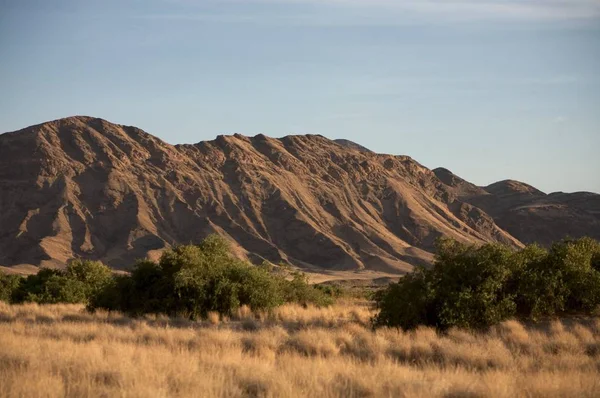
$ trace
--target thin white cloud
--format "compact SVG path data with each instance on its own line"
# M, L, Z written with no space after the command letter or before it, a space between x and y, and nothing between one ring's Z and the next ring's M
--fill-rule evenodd
M230 23L270 23L292 25L399 25L408 23L437 21L442 22L482 21L495 20L524 21L550 21L592 19L600 18L600 0L366 0L162 0L163 4L182 6L186 8L186 13L162 13L140 16L144 18L161 19L211 21ZM260 6L253 10L252 5ZM289 9L286 5L295 6Z
M504 18L547 19L594 18L600 16L600 0L272 0L271 0L243 0L243 3L266 3L328 5L343 7L351 7L367 9L381 9L396 12L402 12L435 15L443 15L458 18L478 19L483 18ZM221 0L222 3L242 3L242 0Z

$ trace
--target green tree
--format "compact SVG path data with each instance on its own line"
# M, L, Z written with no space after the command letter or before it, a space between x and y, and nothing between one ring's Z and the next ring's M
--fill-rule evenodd
M576 240L566 240L554 243L548 251L535 247L528 247L519 254L528 256L526 263L515 273L516 299L519 314L536 319L540 317L567 311L575 312L580 311L588 312L594 310L600 302L600 272L593 266L595 258L600 252L600 243L588 238L584 238Z
M146 260L137 263L128 277L116 277L90 300L90 309L101 308L124 311L132 315L140 315L146 313L162 313L188 317L194 319L206 316L209 311L230 315L244 304L255 310L269 310L287 301L296 301L305 304L310 303L321 305L331 302L330 298L298 276L291 281L271 272L268 266L254 266L231 256L229 246L225 240L215 235L211 235L197 246L189 245L175 247L163 253L158 263Z
M112 274L110 268L100 262L80 259L77 259L70 262L67 266L65 271L65 275L67 278L81 282L85 287L85 293L87 297L89 297L98 292L111 280Z
M435 326L437 327L439 323L435 308L435 288L433 281L432 274L422 267L418 267L411 273L406 275L400 279L398 283L392 283L386 289L376 292L374 298L379 312L374 318L374 326L399 327L408 330L413 329L421 325Z
M511 276L511 260L512 252L505 246L493 244L488 244L477 248L473 246L465 246L454 242L450 244L441 242L432 272L432 276L435 286L435 306L438 316L438 327L443 329L455 326L469 328L485 328L515 314L516 309L513 299L513 295L505 289L505 284Z
M600 256L600 243L588 238L556 242L548 251L533 244L517 251L501 245L489 244L478 247L464 245L452 240L445 239L438 242L435 260L432 269L418 269L376 295L375 299L380 312L374 319L375 326L394 326L410 329L422 324L436 327L443 330L452 327L483 329L510 317L515 316L534 319L563 312L592 313L600 304L600 274L597 261Z
M19 286L13 297L13 302L36 302L42 304L71 303L84 303L87 301L86 290L84 283L66 276L64 272L59 270L43 268L39 270L37 274L27 276Z
M6 274L0 270L0 301L10 302L13 300L13 296L19 287L20 283L23 278L17 275Z

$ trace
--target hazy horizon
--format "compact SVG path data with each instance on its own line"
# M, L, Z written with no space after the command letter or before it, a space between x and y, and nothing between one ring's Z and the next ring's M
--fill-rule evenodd
M430 168L443 167L480 186L506 179L520 180L546 192L600 191L600 111L600 2L596 0L519 1L301 0L197 1L191 0L107 1L99 3L71 0L49 1L0 1L0 86L4 94L0 100L0 134L66 116L86 115L140 128L174 145L213 139L219 134L267 135L314 134L351 140L376 152L409 156Z

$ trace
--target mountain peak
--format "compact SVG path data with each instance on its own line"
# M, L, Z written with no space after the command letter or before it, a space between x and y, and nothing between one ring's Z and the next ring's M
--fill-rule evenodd
M372 151L365 147L352 141L345 139L335 139L334 142L346 148L357 150L360 152L370 153L374 153Z
M237 255L256 261L284 262L311 269L346 270L365 270L398 274L410 270L413 265L430 263L436 238L446 236L472 243L501 242L520 247L519 237L550 237L549 229L575 236L597 232L596 205L586 205L595 198L559 195L560 205L534 206L535 218L520 219L530 214L514 210L527 202L505 195L488 193L444 169L430 170L406 156L381 155L317 135L300 135L272 138L259 134L251 138L238 134L221 136L192 145L170 145L139 129L87 116L75 116L45 123L0 136L0 265L63 266L68 259L78 257L100 260L116 268L132 264L136 258L155 257L173 244L200 242L208 233L218 233L230 240ZM502 191L503 184L518 190L516 183L503 183L486 189Z
M449 187L453 193L454 193L460 198L486 194L486 192L481 188L467 181L456 175L448 169L442 167L438 167L432 171L440 181Z
M531 185L515 180L507 179L491 184L484 188L488 192L494 194L529 194L537 196L543 196L546 194Z

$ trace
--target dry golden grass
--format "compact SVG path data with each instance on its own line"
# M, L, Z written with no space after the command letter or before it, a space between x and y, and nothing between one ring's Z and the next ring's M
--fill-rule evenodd
M133 319L117 314L98 313L94 315L86 313L81 306L61 305L38 306L33 304L13 306L0 303L0 396L7 397L214 397L264 396L269 397L517 397L600 396L600 320L571 322L566 326L557 321L544 328L527 328L515 321L506 322L486 334L475 335L455 329L442 337L426 327L410 333L387 329L374 332L369 329L370 310L366 304L353 302L322 309L285 306L270 314L253 314L245 308L234 319L224 319L212 313L207 321L197 322L159 317Z

